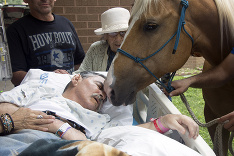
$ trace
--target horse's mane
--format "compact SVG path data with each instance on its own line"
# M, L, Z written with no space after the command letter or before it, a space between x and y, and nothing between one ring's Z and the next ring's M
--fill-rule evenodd
M135 0L134 5L131 12L131 18L133 18L133 17L138 19L140 16L141 15L148 9L151 7L149 7L152 0L141 0ZM153 0L154 1L156 2L153 4L157 4L158 0Z
M221 42L222 42L224 37L222 36L227 36L227 39L231 41L229 42L233 42L234 40L234 13L233 15L234 9L234 1L232 0L214 0L214 1L216 4L218 11L220 21L221 35ZM220 44L223 46L223 43Z
M146 9L149 4L149 2L152 0L141 0L143 1L139 0L135 0L134 5L131 12L131 18L134 17L138 16L139 17Z

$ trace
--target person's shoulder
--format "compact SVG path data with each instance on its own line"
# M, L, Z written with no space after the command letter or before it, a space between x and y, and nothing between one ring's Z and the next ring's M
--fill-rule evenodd
M103 46L103 48L108 47L108 45L106 41L100 40L102 41L97 41L93 43L92 43L90 47L98 47L102 48Z
M10 29L14 27L18 27L18 26L27 24L30 20L31 22L31 16L30 15L26 15L21 18L17 20L11 24L9 26L7 29Z
M92 53L92 55L96 55L98 52L98 55L102 55L101 54L106 52L108 48L108 44L104 41L97 41L93 43L92 43L87 52L86 55Z
M66 21L70 23L71 23L71 21L65 17L60 15L53 14L56 20L61 20Z
M63 16L54 14L55 19L56 23L61 25L61 24L65 27L69 27L74 30L72 31L75 31L75 29L71 21L70 20Z

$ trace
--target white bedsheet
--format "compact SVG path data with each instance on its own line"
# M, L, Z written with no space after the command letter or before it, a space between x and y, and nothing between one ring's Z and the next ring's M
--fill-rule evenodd
M121 126L109 128L106 127L118 125L131 125L133 120L132 113L132 105L126 106L115 107L107 101L101 111L110 115L113 125L109 123L105 128L99 135L92 138L93 140L110 145L133 156L155 156L157 155L162 156L166 155L170 156L174 156L178 155L181 156L185 155L194 156L200 155L198 153L184 145L183 145L178 142L156 132L151 130L134 126ZM67 83L70 81L71 77L70 75L65 75L42 71L42 70L35 69L29 71L28 74L24 80L21 87L13 89L13 92L5 92L0 95L0 102L6 101L18 104L25 100L24 99L26 94L28 98L33 97L34 101L36 97L40 98L40 95L35 93L31 88L38 88L35 90L46 89L50 93L54 93L61 94ZM25 101L25 105L29 104L31 107L35 107ZM59 84L58 85L54 85L55 82Z
M56 74L58 73L44 71L40 69L30 69L27 73L27 74L21 84L27 84L31 86L33 88L41 87L46 88L50 88L55 91L61 94L62 94L64 89L69 82L70 82L73 75L63 74ZM133 121L133 105L123 106L114 106L107 100L103 105L103 106L100 111L101 114L108 114L110 117L111 121L116 123L119 125L132 125ZM101 71L97 72L106 76L108 72L99 72Z
M7 102L15 104L21 107L26 107L35 110L43 111L48 110L55 112L60 116L73 121L84 127L86 129L86 133L88 137L95 135L104 128L115 127L113 126L131 125L133 122L132 110L132 106L126 107L122 106L117 108L107 101L101 110L102 114L91 111L84 108L80 105L75 102L68 99L63 98L62 93L68 82L70 82L72 76L65 74L57 74L53 72L49 72L43 71L39 69L33 69L29 71L24 80L20 85L14 88L10 91L4 92L0 95L0 102Z
M201 156L199 153L180 143L170 138L152 130L147 129L136 126L119 126L117 127L109 128L104 130L95 138L92 139L94 140L112 146L133 156Z

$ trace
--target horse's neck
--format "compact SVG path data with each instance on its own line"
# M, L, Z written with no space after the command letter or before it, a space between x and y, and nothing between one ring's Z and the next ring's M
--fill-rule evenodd
M226 46L222 46L223 48L222 50L221 45L221 37L220 28L219 17L218 13L217 8L213 0L198 0L194 1L192 0L190 1L189 2L189 7L188 11L190 16L188 17L189 23L193 29L192 33L194 38L195 44L195 45L192 51L196 52L201 53L208 62L213 65L219 64L222 60L222 54L225 58L228 53L227 51L231 49ZM225 35L224 38L224 45L228 45Z

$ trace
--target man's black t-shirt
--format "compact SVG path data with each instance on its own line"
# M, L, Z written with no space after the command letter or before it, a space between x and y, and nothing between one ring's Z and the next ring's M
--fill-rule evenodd
M71 74L74 70L74 65L80 64L84 60L85 54L75 30L72 24L69 20L62 16L54 15L54 21L48 22L39 20L35 18L29 14L18 20L12 24L7 28L7 37L9 48L13 72L20 71L27 71L33 68L37 68L41 69L45 71L52 71L58 69L62 69L67 70Z

